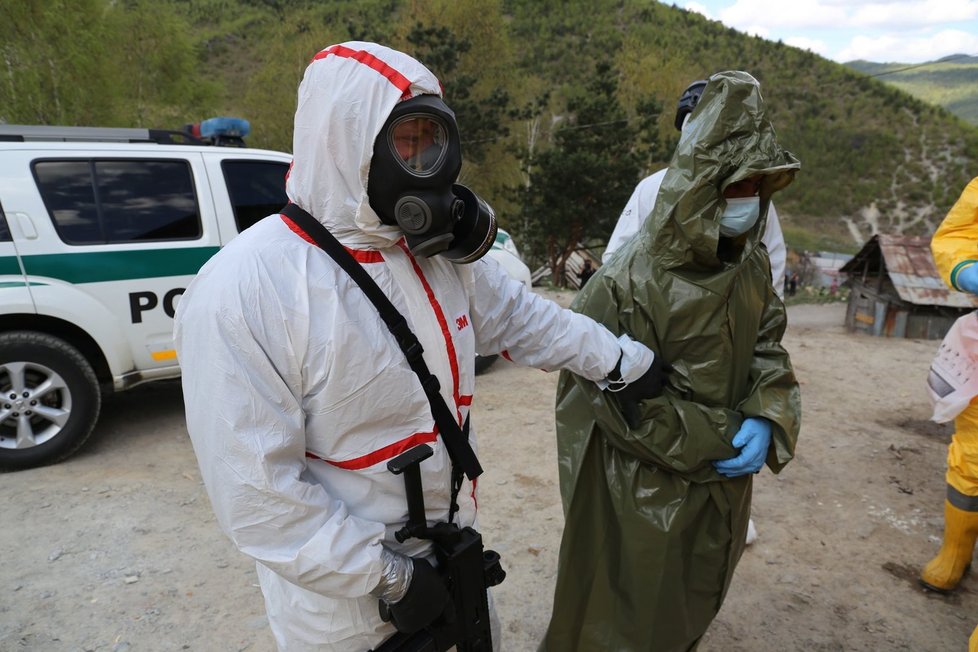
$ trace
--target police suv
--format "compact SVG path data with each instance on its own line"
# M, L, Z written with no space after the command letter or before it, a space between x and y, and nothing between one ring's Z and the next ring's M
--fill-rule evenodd
M172 340L173 315L178 299L203 263L239 232L286 204L285 181L291 155L243 147L247 122L220 118L201 122L191 134L152 130L0 125L0 469L19 469L55 462L75 452L90 435L98 417L103 393L127 389L144 382L180 376Z

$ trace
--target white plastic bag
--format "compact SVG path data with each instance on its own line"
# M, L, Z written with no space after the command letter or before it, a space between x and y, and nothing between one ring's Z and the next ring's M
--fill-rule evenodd
M967 314L956 320L942 342L930 368L927 381L928 389L934 410L931 420L940 423L951 421L964 410L978 394L978 311Z

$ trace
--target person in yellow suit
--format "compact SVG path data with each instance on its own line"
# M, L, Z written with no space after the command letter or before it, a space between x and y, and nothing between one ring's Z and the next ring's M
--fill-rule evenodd
M955 589L971 563L978 534L978 397L955 420L955 431L948 449L946 480L948 493L944 504L945 527L942 545L936 557L925 566L920 577L921 584L928 589L946 593ZM944 281L953 289L978 295L978 178L974 178L967 186L939 227L932 240L931 248L936 265ZM978 626L970 637L969 651L978 652Z

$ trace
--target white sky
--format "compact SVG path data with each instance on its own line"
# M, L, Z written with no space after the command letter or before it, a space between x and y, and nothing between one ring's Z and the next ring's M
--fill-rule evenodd
M741 31L809 50L840 63L858 59L881 62L918 63L954 54L978 55L978 0L673 0L677 6L693 11Z

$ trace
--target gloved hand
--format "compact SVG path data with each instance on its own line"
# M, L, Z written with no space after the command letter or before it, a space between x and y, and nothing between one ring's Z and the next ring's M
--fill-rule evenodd
M955 279L956 286L963 291L978 295L978 264L972 264L959 271Z
M380 599L379 605L381 618L386 622L391 622L398 631L406 633L416 632L435 621L445 610L450 598L445 582L436 570L426 559L407 556L392 552L384 548L382 552L382 558L385 564L384 575L379 585L370 593Z
M662 358L640 343L633 340L624 334L619 339L622 352L614 369L607 375L607 389L615 395L619 402L624 416L630 428L637 428L640 423L638 405L639 401L660 396L668 377L667 373L672 369L663 363Z
M628 401L637 402L645 399L659 397L663 392L664 386L668 378L667 369L660 356L655 355L643 374L635 380L616 389L609 385L609 390L615 393L621 401Z
M742 423L740 428L732 440L732 445L741 450L737 457L712 462L718 473L727 477L734 477L757 472L762 468L765 461L772 436L772 426L770 421L764 418L748 417Z

